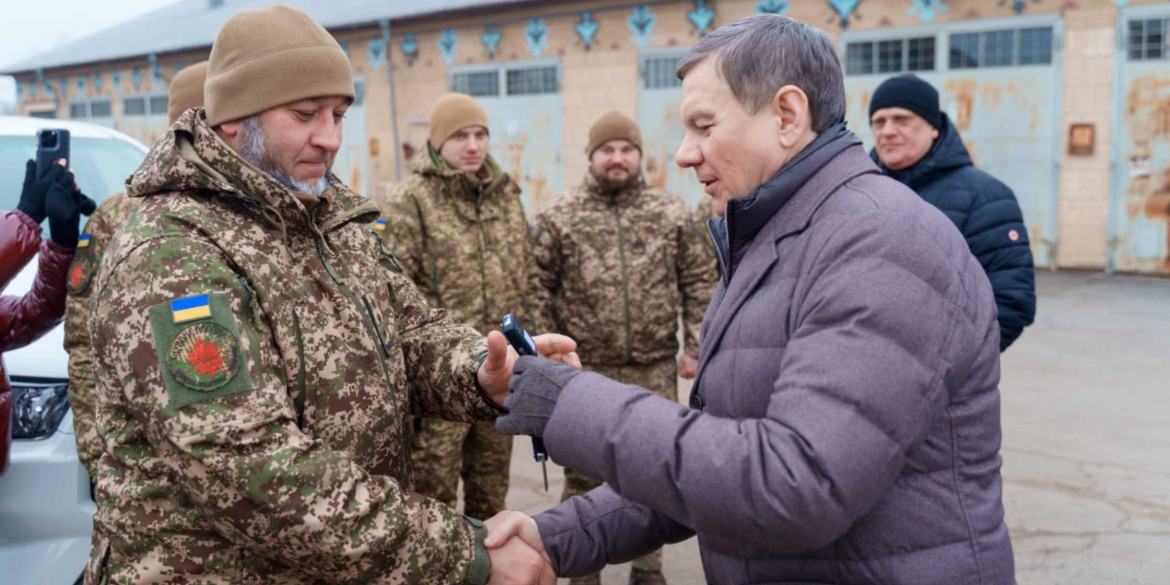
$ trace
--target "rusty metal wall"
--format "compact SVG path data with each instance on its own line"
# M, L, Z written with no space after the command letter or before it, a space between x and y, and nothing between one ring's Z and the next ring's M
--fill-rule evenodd
M639 74L637 118L643 139L643 167L647 183L666 190L681 197L693 208L706 196L702 185L697 179L693 170L679 168L675 163L675 154L684 137L685 131L678 113L681 97L681 83L673 78L674 63L687 51L686 47L655 51L644 51L639 57Z
M365 79L361 76L354 76L355 100L347 110L343 124L342 143L333 163L333 174L352 189L365 196L372 197L369 181L369 161L366 128L365 103Z
M914 72L939 90L941 106L954 123L976 166L1008 185L1014 192L1022 209L1036 265L1055 268L1055 247L1057 239L1056 213L1058 192L1060 103L1061 97L1060 20L1049 17L1018 17L872 33L842 34L841 52L850 41L935 36L937 57L934 71ZM1008 66L949 70L948 51L950 34L1024 28L1053 26L1052 60L1050 64ZM871 96L879 84L890 76L886 74L846 75L847 115L848 126L861 137L867 149L872 149L873 137L868 125L868 112Z
M1125 9L1119 14L1118 93L1115 100L1114 174L1111 205L1110 270L1170 275L1170 65L1164 53L1160 59L1142 60L1130 59L1126 48L1128 25L1131 20L1170 19L1170 6ZM1163 51L1170 51L1170 45L1162 35Z

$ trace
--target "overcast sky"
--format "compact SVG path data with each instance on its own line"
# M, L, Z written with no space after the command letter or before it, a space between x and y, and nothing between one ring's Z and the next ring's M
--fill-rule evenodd
M173 3L178 0L3 0L0 10L0 69L34 55ZM15 85L12 77L0 76L0 102L15 103Z

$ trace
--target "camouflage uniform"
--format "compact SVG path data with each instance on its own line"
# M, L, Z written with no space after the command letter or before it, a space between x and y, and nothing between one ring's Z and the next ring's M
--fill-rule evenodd
M708 196L702 198L698 204L695 211L698 221L698 225L702 227L706 232L706 221L717 218L714 212L714 198ZM715 242L708 236L705 241L715 255Z
M452 170L431 148L415 159L412 176L392 190L383 203L385 243L406 268L406 272L434 306L448 310L453 321L470 325L483 334L499 328L500 318L514 312L530 330L535 330L539 282L532 259L528 228L520 198L520 189L489 155L479 175ZM508 489L512 438L498 433L490 421L471 425L432 419L420 420L412 452L417 491L455 507L460 476L464 482L466 515L487 519L504 509Z
M696 208L696 214L698 219L701 223L705 223L707 220L715 218L716 216L714 212L714 198L707 196L701 199Z
M429 307L369 225L378 215L375 206L338 183L319 198L294 193L238 157L206 124L202 109L189 110L155 146L128 184L131 197L149 196L113 237L98 275L90 319L95 351L95 421L104 446L97 473L98 506L86 582L379 583L452 583L484 581L491 566L481 542L486 530L436 501L411 493L408 427L412 416L426 415L468 421L492 419L497 411L477 389L476 373L487 353L481 335Z
M542 311L551 331L574 337L585 368L625 383L637 385L677 401L678 319L682 310L684 352L697 357L699 329L718 276L714 252L704 241L706 234L687 205L677 196L640 184L615 194L604 194L591 175L582 186L558 198L537 217L534 251L542 286ZM573 470L565 469L566 485L562 500L588 491L601 484ZM636 569L661 571L661 550L633 562Z
M69 378L68 397L73 413L77 449L81 462L91 477L96 477L96 462L103 450L94 425L93 398L95 384L92 365L93 356L88 324L91 284L98 270L104 250L117 229L131 212L138 207L142 199L128 197L125 192L119 192L103 202L89 218L72 265L69 270L67 283L68 295L66 305L64 346L69 355Z

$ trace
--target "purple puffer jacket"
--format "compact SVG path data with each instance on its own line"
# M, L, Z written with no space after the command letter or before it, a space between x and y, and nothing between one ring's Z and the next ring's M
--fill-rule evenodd
M541 534L560 576L582 575L697 534L708 583L853 583L915 585L1013 584L1013 556L1001 498L999 344L995 302L986 275L951 222L904 186L881 176L859 145L841 150L811 175L743 248L725 257L733 270L717 289L702 329L700 364L691 409L589 372L578 376L564 389L544 437L555 461L604 480L609 484L536 517Z

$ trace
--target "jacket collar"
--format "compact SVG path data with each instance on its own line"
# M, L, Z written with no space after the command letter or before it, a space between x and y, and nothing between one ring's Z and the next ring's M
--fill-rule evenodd
M870 155L872 159L882 173L913 189L929 183L944 175L949 174L959 167L974 166L968 151L954 125L944 112L942 116L943 124L938 137L926 155L916 164L906 169L894 171L884 166L877 155L876 148L871 150Z
M811 178L841 153L861 145L861 141L842 122L821 133L768 181L754 189L747 197L728 202L724 217L708 220L708 227L717 248L725 281L729 282L743 254L765 225L769 224L797 193L805 189ZM806 209L797 208L783 213L784 219L780 223L784 230L793 231L804 228L814 208Z

